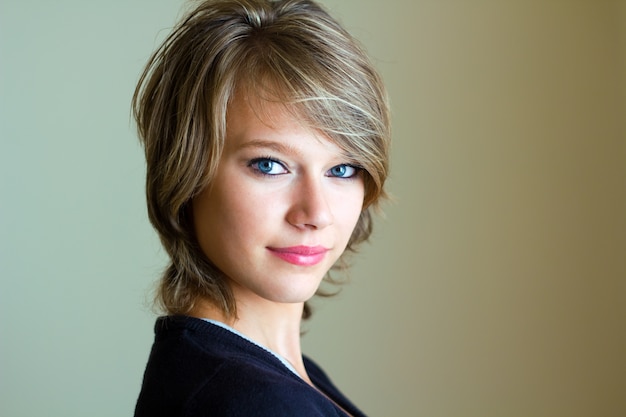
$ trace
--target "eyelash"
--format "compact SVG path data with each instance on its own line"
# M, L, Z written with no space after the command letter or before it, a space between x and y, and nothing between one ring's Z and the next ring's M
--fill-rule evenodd
M256 174L267 177L272 177L284 174L289 172L284 163L272 157L267 156L255 158L249 161L247 165L252 169L253 169ZM348 164L339 164L330 168L327 172L330 172L334 169L338 167L344 167L353 169L354 171L351 175L343 177L341 176L329 175L329 177L343 179L353 179L361 172L363 168L354 165ZM262 171L257 165L263 162L270 162L273 164L278 164L285 172L278 173L274 174L267 172Z

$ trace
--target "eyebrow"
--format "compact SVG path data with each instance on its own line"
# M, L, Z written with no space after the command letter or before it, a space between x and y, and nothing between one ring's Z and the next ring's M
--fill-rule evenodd
M263 139L253 139L238 146L237 150L240 151L249 148L253 148L270 149L285 155L292 155L297 156L301 155L301 151L292 146L275 141ZM338 157L347 159L349 163L353 164L357 166L361 166L360 162L357 158L347 155L342 152Z
M296 155L300 153L297 149L289 145L274 141L262 139L253 139L242 144L237 148L240 150L250 148L264 148L273 150L283 154Z

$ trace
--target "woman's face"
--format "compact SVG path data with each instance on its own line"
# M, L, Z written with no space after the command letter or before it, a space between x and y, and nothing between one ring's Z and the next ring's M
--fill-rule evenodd
M361 212L364 198L364 187L362 174L339 148L322 135L304 127L279 104L264 102L262 110L257 100L238 95L228 108L226 137L222 156L213 183L193 200L194 225L198 240L204 253L228 278L237 303L296 303L306 301L315 293L323 277L344 251Z

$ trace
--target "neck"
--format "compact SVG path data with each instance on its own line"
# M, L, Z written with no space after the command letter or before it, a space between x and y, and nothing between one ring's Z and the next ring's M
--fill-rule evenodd
M300 326L304 303L278 303L268 302L264 304L254 303L252 304L237 302L237 317L231 318L226 316L208 300L200 300L190 314L195 317L215 320L224 323L240 332L257 343L266 347L289 361L295 369L305 381L310 382L305 370L302 355L300 339Z

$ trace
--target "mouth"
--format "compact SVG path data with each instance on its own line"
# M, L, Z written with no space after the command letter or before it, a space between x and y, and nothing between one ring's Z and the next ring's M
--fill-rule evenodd
M283 248L268 247L268 249L272 254L285 261L291 264L301 266L312 266L321 262L324 258L329 249L322 246L294 246L290 247L281 247Z

